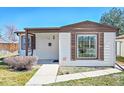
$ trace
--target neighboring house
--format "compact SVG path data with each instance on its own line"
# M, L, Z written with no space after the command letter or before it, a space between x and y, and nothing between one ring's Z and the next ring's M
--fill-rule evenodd
M119 56L123 56L124 58L124 35L119 35L121 36L116 37L116 55Z
M88 21L83 21L83 22L72 24L60 27L46 28L25 28L25 32L17 32L17 34L19 37L20 38L19 43L20 48L19 49L19 54L22 55L31 55L36 56L40 59L52 59L59 60L59 64L62 66L114 66L116 60L115 47L116 31L118 31L119 30L115 28L110 26L94 22Z

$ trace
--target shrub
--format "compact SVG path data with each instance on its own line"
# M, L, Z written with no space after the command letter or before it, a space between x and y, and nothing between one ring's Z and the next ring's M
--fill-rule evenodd
M37 62L37 58L32 56L18 56L14 57L9 57L4 59L3 61L6 63L12 68L16 70L30 70L35 63Z

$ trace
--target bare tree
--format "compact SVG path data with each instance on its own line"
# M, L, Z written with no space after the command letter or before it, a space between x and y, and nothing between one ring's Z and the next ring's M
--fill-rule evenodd
M0 30L0 39L2 37L1 28Z
M12 25L6 25L5 28L7 32L6 31L7 39L10 40L12 42L16 42L17 40L17 38L14 32L18 31L17 30L16 26Z

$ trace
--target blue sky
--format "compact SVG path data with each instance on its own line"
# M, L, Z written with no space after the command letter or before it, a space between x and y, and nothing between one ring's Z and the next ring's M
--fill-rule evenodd
M61 26L69 24L86 20L89 20L99 22L101 15L105 12L109 11L111 8L112 7L106 8L108 7L100 7L102 8L96 7L89 7L91 8L85 7L80 7L76 8L72 7L66 8L68 7L62 8L64 7L52 7L54 8L48 7L42 7L40 8L36 7L20 8L14 7L12 8L9 7L5 8L0 8L0 31L4 31L3 29L5 25L10 25L12 24L16 26L18 30L23 30L23 28L28 27L54 27Z

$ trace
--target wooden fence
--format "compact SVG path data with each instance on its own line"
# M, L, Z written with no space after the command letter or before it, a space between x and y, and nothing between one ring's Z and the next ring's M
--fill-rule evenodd
M10 52L14 52L18 50L18 44L16 43L0 43L0 50L5 50Z

